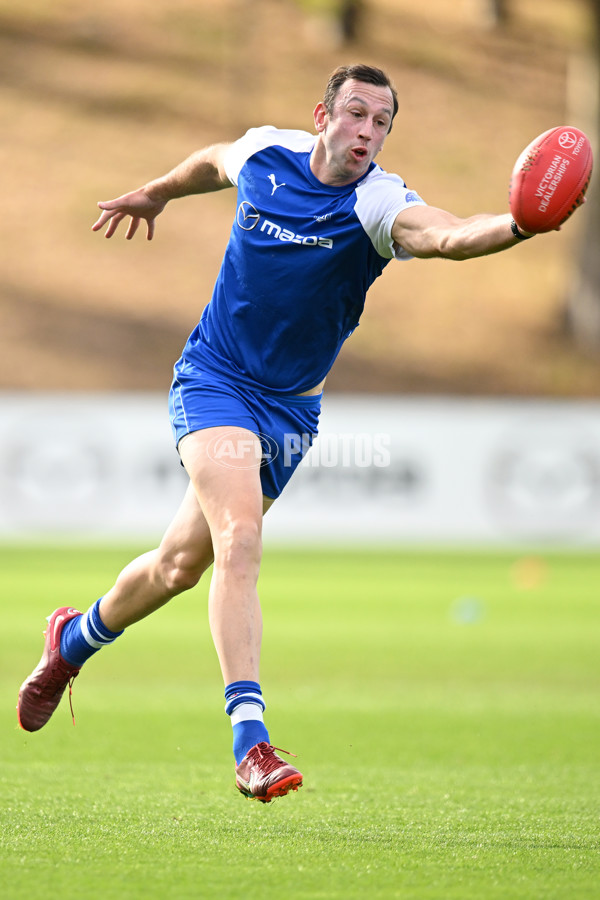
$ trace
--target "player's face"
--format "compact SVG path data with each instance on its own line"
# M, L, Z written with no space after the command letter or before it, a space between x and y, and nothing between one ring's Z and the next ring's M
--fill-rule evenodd
M369 84L352 79L345 82L338 91L332 116L321 102L315 109L315 123L319 137L311 163L315 175L324 183L341 185L351 183L367 172L371 163L382 148L391 124L393 112L393 98L389 88Z

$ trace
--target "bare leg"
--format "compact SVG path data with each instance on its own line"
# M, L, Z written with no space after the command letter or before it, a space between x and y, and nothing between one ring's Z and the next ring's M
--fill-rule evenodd
M164 536L159 547L135 559L120 573L115 584L103 597L99 607L102 620L111 631L118 631L142 619L166 603L174 596L194 586L213 560L213 553L210 532L192 486L190 485L179 509Z
M220 432L239 432L242 441L256 440L249 431L226 427L209 429L189 435L180 445L183 461L192 479L178 512L166 532L159 547L135 559L120 573L115 584L103 597L100 606L101 621L112 631L119 631L151 614L178 594L193 587L216 558L209 596L209 621L225 684L240 680L259 680L259 661L262 636L262 616L256 588L262 550L261 537L262 515L274 501L262 496L258 465L249 469L242 459L237 467L219 465L211 459L208 446Z
M248 463L257 459L258 439L250 432L241 428L221 427L208 429L188 435L180 444L181 457L190 477L210 531L214 550L214 566L209 598L209 621L225 684L240 680L259 681L259 664L262 635L262 617L257 591L257 583L262 552L262 516L272 501L263 497L260 482L258 461L254 466ZM223 465L211 458L211 445L224 434L232 441L239 441L239 446L247 447L248 453Z

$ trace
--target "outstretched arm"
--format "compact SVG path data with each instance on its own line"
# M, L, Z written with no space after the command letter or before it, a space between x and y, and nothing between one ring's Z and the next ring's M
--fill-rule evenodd
M104 201L97 203L102 213L92 227L92 231L100 231L108 221L105 237L110 238L115 232L123 218L132 217L125 236L131 240L143 219L147 224L147 239L150 240L154 237L155 221L170 200L193 194L207 193L232 186L224 170L224 159L228 144L216 144L196 152L165 175L152 181L140 188L110 201Z
M508 214L496 215L482 214L463 219L457 217L441 209L427 206L416 206L403 211L397 216L392 229L392 234L394 241L412 255L419 258L437 257L458 260L474 258L498 252L513 246L519 242L511 230L512 215Z

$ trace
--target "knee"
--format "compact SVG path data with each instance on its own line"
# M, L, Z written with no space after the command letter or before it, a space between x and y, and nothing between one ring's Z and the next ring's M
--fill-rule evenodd
M238 519L225 527L214 542L215 548L215 563L219 565L225 565L230 568L246 567L250 564L259 565L262 553L261 523L251 519Z
M209 560L196 557L192 554L181 552L173 555L162 557L160 561L160 577L165 586L167 593L173 596L193 588L198 582L203 574L212 562L212 556Z

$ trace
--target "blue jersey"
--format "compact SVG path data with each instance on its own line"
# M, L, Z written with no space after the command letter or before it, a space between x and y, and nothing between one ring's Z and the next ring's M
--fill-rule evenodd
M183 351L184 357L201 368L211 369L238 383L276 394L298 394L313 388L327 375L344 342L356 327L364 307L366 291L392 258L410 258L402 249L395 246L390 232L398 212L423 201L398 176L387 173L374 163L360 180L342 187L323 184L311 173L310 158L317 137L302 131L279 130L268 126L252 129L227 149L225 161L226 174L238 190L236 215L212 297Z

